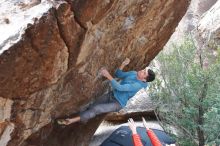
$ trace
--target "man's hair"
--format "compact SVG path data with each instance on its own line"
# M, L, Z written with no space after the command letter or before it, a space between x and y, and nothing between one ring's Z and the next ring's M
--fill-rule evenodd
M155 73L152 71L154 70L148 69L148 75L146 79L147 82L152 82L155 78Z

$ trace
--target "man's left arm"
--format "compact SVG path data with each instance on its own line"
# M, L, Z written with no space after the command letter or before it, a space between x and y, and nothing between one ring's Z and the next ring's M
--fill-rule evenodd
M125 84L122 85L118 83L115 79L112 79L111 82L112 88L119 91L137 91L141 89L142 88L143 88L139 83Z
M120 78L124 78L130 74L129 72L125 72L123 71L124 67L128 65L130 63L130 59L128 58L126 58L122 63L119 68L120 69L117 69L115 73L115 77Z
M142 85L141 85L138 83L128 84L124 84L122 85L117 82L106 69L103 69L101 72L103 76L107 78L107 79L111 81L111 84L113 88L119 91L137 91L141 89L142 87L143 89Z
M122 69L130 63L130 59L128 58L126 58L122 63L119 68L120 70L124 70Z

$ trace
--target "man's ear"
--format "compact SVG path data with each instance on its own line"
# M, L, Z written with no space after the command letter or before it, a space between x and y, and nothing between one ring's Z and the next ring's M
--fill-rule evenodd
M147 82L147 78L148 77L144 78L144 81Z

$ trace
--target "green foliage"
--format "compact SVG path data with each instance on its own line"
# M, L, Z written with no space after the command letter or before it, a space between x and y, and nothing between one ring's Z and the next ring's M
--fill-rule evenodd
M204 49L202 50L197 50L192 40L187 38L181 45L173 45L172 51L168 53L161 52L156 59L159 65L159 73L158 78L152 85L150 89L150 95L158 104L158 111L163 123L166 124L172 125L178 129L180 133L176 137L178 142L182 145L191 146L201 144L202 140L197 137L203 136L205 144L211 144L215 143L219 144L220 140L220 67L220 59L219 55L214 57ZM204 132L204 134L200 132Z

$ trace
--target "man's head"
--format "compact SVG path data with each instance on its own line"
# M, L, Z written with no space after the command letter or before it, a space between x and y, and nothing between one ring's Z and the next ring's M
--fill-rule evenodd
M146 81L148 82L152 82L155 78L155 72L154 74L153 70L147 68L145 69L148 74L147 78L146 76Z
M146 68L137 72L137 78L140 80L148 82L152 82L155 78L155 73L150 69Z

